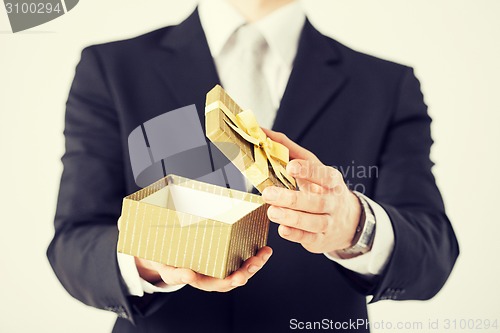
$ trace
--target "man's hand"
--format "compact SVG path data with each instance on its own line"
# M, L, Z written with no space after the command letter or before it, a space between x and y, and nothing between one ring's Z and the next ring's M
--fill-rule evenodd
M264 200L271 205L268 210L268 216L271 221L280 224L278 230L281 237L290 241L299 243L307 250L313 253L327 253L338 257L335 251L350 247L360 218L361 206L358 199L348 188L344 182L342 174L335 168L323 165L314 154L290 140L284 134L265 129L264 130L271 139L284 145L289 149L291 160L287 166L287 172L296 179L300 191L296 191L275 187L269 187L264 190L263 195Z
M188 284L200 290L209 291L226 292L238 287L245 285L252 276L263 267L272 254L272 249L266 246L260 249L256 255L246 260L239 269L224 279L215 278L200 274L186 268L178 268L135 257L135 260L140 276L147 281L151 283L156 284L163 282L168 285L173 285Z

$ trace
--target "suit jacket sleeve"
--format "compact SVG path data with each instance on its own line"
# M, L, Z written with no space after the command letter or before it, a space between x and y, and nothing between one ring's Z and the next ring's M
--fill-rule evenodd
M427 112L419 82L414 75L412 69L405 68L401 77L394 110L380 158L378 178L373 197L386 211L392 221L395 237L395 246L389 262L383 272L369 292L373 297L372 302L384 299L428 299L434 296L442 287L450 274L459 253L457 241L451 225L445 213L444 205L431 170L433 164L429 157L432 142L430 130L431 119Z
M117 114L113 104L112 94L108 88L100 63L98 54L92 47L84 50L72 85L67 103L65 126L66 151L62 159L64 168L61 181L55 220L55 234L47 252L49 260L59 280L71 295L88 305L112 311L125 318L131 318L133 306L126 294L126 287L122 279L117 262L116 246L118 237L117 223L121 210L122 199L126 194L124 174L124 156L121 144L121 132Z

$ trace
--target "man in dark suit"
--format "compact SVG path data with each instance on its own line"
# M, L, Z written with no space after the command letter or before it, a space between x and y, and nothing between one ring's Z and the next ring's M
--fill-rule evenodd
M304 17L297 35L295 56L287 59L289 47L280 53L281 37L287 30L263 31L266 46L258 50L279 54L262 59L266 65L255 72L269 85L268 103L259 107L270 111L261 118L277 132L267 131L269 136L289 147L293 159L287 169L297 180L301 191L271 188L262 193L271 206L268 214L272 221L268 244L226 280L209 279L194 272L135 259L133 272L140 277L139 291L116 254L117 228L122 198L138 189L131 169L127 138L132 131L149 119L186 105L195 104L203 125L205 94L217 83L230 87L243 99L253 91L257 97L264 94L251 89L238 93L228 64L239 54L229 48L243 41L241 24L224 16L224 27L214 35L228 33L222 44L211 33L209 11L222 1L213 1L207 2L179 25L158 30L133 39L90 47L84 50L68 99L65 130L66 150L55 224L55 236L48 250L48 257L57 276L69 293L86 304L118 313L115 332L278 332L310 325L315 328L341 326L347 331L368 332L366 296L371 294L373 302L385 299L428 299L438 292L448 277L458 255L458 245L432 174L430 121L417 80L410 68L361 54L321 34ZM288 0L261 2L230 0L248 23L273 14L275 27L297 13ZM265 68L278 68L280 73L287 73L287 60L290 64L288 75L275 76ZM233 24L235 36L224 29ZM284 78L285 85L272 86ZM281 55L283 62L272 63Z

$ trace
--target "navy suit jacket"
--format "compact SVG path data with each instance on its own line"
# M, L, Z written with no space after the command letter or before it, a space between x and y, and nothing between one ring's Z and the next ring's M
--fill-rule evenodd
M205 95L219 80L196 10L181 24L161 29L132 39L88 47L83 52L68 99L65 126L66 152L62 159L64 165L55 220L55 234L48 250L48 258L58 278L71 295L88 305L117 312L116 332L281 332L290 329L290 321L319 321L323 319L344 322L367 318L366 295L373 295L372 303L383 299L420 300L431 298L440 290L450 273L459 252L457 242L431 171L433 164L428 157L432 143L429 118L418 81L410 68L359 53L321 34L307 20L303 29L293 69L275 120L274 130L283 132L299 144L315 153L324 164L344 168L346 181L382 205L391 219L395 235L395 247L389 262L381 275L369 280L343 268L323 255L309 253L299 245L279 238L276 224L271 224L268 244L274 249L274 254L265 267L244 286L227 293L203 292L188 286L174 293L147 295L141 298L128 296L116 260L117 224L123 197L137 190L128 156L127 137L132 130L153 117L189 104L196 104L202 125ZM370 175L351 172L355 166L373 166L378 169ZM355 332L368 331L365 326Z

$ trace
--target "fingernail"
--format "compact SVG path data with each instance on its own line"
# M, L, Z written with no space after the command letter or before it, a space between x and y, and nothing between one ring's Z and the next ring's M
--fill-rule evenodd
M301 166L297 163L289 163L287 166L287 172L293 175L296 175L300 173Z
M248 272L252 274L257 272L259 268L259 267L254 265L250 265L247 270L248 270Z
M284 213L283 209L277 207L271 206L268 211L269 213L269 217L272 219L280 219L284 217Z
M268 261L271 256L271 254L265 254L263 257L263 259L266 263Z
M274 201L278 198L278 192L275 188L271 187L268 187L264 190L263 195L263 196L265 200Z

